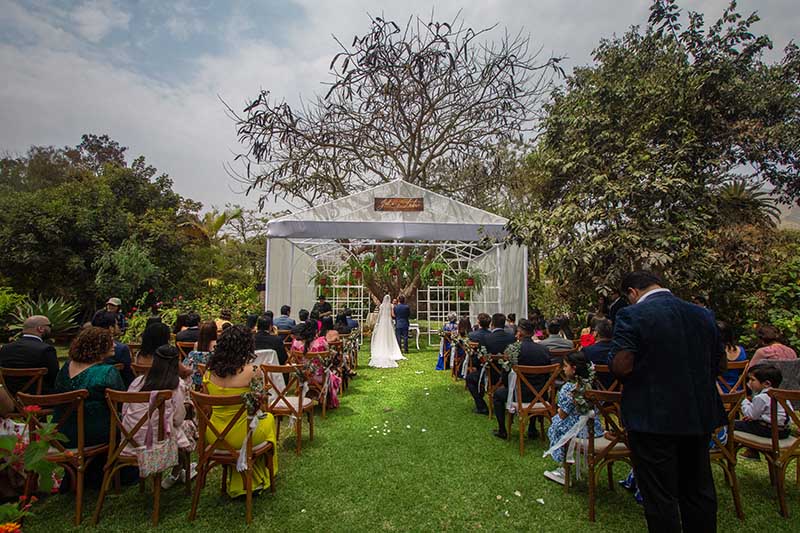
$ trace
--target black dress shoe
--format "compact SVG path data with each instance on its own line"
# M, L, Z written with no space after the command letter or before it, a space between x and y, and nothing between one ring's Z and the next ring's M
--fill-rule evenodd
M538 431L533 433L529 432L527 434L527 439L530 440L535 440L539 438L539 434Z
M495 430L491 432L494 436L500 439L507 440L508 436L507 433L503 433L499 432L501 431Z
M488 409L486 410L481 410L477 408L475 408L474 410L473 408L473 413L483 415L488 415L489 413Z

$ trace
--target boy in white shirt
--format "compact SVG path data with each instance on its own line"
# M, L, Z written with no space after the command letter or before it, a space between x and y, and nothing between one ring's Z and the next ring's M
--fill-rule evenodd
M735 421L735 430L749 433L763 437L770 438L772 434L771 421L771 399L767 393L771 387L780 387L782 379L781 371L774 366L765 364L755 366L749 369L747 383L753 395L751 400L743 399L742 404L742 411L743 419ZM780 439L788 438L789 432L788 416L780 403L777 403L777 415L779 427L778 435Z

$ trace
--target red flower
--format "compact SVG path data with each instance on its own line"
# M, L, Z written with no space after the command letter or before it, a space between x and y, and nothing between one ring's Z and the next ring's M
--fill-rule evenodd
M470 287L474 286L475 282L474 278L467 278L465 282L465 285L469 287Z
M30 405L24 407L24 412L29 413L38 413L42 411L41 407L37 405Z
M153 292L154 294L154 289L150 288L148 292L152 294Z
M137 311L137 307L132 307L131 310L132 311L134 312Z
M183 300L183 296L182 295L178 295L178 299L181 300Z
M465 299L465 293L463 292L459 292L458 294L459 298L463 299L464 297Z

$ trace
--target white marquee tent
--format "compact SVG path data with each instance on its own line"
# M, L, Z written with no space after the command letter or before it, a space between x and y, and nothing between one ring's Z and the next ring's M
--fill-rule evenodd
M486 245L479 244L483 237L503 238L507 219L468 205L401 180L396 180L333 201L272 220L267 227L266 266L266 307L277 311L283 303L290 305L294 312L304 307L310 309L316 299L314 284L310 281L321 261L343 261L347 249L369 245L418 245L426 243L436 244L443 253L447 250L486 274L483 292L494 291L491 297L481 294L471 295L470 314L474 316L478 312L515 312L520 317L527 316L527 248L518 246ZM480 303L492 302L488 309Z

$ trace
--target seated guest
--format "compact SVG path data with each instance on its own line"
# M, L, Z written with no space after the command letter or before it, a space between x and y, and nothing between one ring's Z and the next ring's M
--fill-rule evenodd
M739 362L748 360L744 347L738 345L734 337L732 328L726 323L718 320L717 324L720 336L720 340L725 348L726 356L728 362ZM722 377L727 384L727 389L723 392L729 392L736 384L741 374L742 370L736 369L733 369L722 372Z
M69 358L57 375L54 389L57 394L82 389L89 390L89 395L84 404L84 441L87 446L107 443L109 438L110 414L104 393L107 388L120 391L127 390L119 371L112 365L102 364L115 353L114 339L110 328L96 327L92 326L82 330L72 343L69 350ZM67 437L66 448L77 447L77 415L71 413L60 431ZM55 418L60 419L61 413L57 412ZM111 321L115 324L112 314Z
M560 320L552 319L547 326L548 336L539 343L550 350L573 350L573 345L572 341L566 339L560 335L561 329Z
M504 329L506 318L502 313L497 313L492 316L492 329L489 334L485 337L484 345L488 353L492 355L500 354L504 353L507 347L517 339L508 334ZM474 400L476 406L473 412L479 414L488 414L488 406L483 398L484 391L481 390L480 375L480 368L477 368L467 376L466 381L467 387ZM501 379L501 376L490 376L488 377L494 381Z
M112 365L120 363L123 364L121 375L126 387L133 381L134 375L131 366L131 357L130 350L128 346L114 339L113 342L114 348L113 355L106 357L104 363ZM116 318L112 313L105 312L95 314L92 321L92 326L108 329L112 337L119 334Z
M232 316L232 312L228 309L222 309L220 312L220 317L214 321L217 325L218 331L222 331L226 323L227 324L231 324Z
M534 334L534 338L540 339L545 337L547 327L545 321L541 312L538 308L533 308L529 316L529 320L534 323L535 330Z
M186 396L180 374L179 352L177 348L165 343L154 351L151 361L151 367L147 374L137 377L128 388L128 392L143 392L169 390L173 392L171 399L165 402L164 423L169 425L171 437L175 439L179 449L190 452L195 448L194 435L195 431L193 421L186 419ZM125 403L122 410L122 425L130 432L148 410L148 403ZM176 465L171 473L165 474L162 480L162 487L168 489L179 481L185 482L187 474L180 465ZM134 437L140 446L144 445L146 440L147 426L143 425L136 433ZM130 444L125 453L135 453ZM159 415L154 413L155 418Z
M607 316L613 323L618 312L620 310L627 306L628 304L627 298L621 295L619 289L612 288L610 292L610 303L608 311Z
M352 329L348 323L347 317L344 312L336 316L334 324L334 328L340 335L344 335L349 334Z
M587 326L581 330L580 341L580 346L585 347L590 346L596 342L596 326L599 321L605 318L601 315L589 312L587 316Z
M290 350L305 353L323 352L328 350L328 344L325 338L317 335L317 329L315 324L307 322L300 322L292 331L293 339Z
M469 338L472 328L469 318L463 315L458 321L457 332L451 335L451 340L452 348L450 356L451 360L451 364L456 366L459 377L466 378L461 373L461 367L467 354Z
M254 337L255 350L271 349L276 351L279 362L282 366L286 363L287 357L283 340L280 336L272 334L272 318L265 314L258 318L257 325L257 331Z
M245 323L247 328L254 332L255 332L256 328L256 323L258 319L258 315L256 314L248 314Z
M595 364L608 365L608 357L611 346L611 341L613 333L613 325L609 319L604 318L595 322L594 330L596 338L595 343L585 347L581 350L588 361Z
M353 313L352 309L346 308L344 312L346 317L347 325L351 330L358 329L359 327L359 323L353 319Z
M147 325L142 335L141 341L141 348L135 356L135 363L142 365L148 365L152 364L154 354L157 348L161 346L169 343L171 332L169 326L160 322Z
M202 376L197 365L201 364L206 365L208 360L216 345L217 337L217 330L215 321L207 321L202 324L199 329L198 339L193 350L189 352L183 362L183 365L191 369L192 384L199 389L202 383Z
M305 309L301 309L298 314L298 319L299 317L300 322L306 322L310 319L310 315L309 311Z
M96 316L101 313L110 313L114 315L116 324L120 331L120 333L124 333L127 328L127 324L124 313L121 310L121 299L113 297L107 301L104 309L99 310L94 314Z
M13 369L26 368L46 368L48 372L42 379L42 393L49 393L53 388L59 370L57 356L55 348L45 341L51 333L51 322L46 316L34 315L29 317L24 321L21 337L15 341L0 348L0 367ZM10 394L14 396L27 383L27 378L6 378L6 385ZM36 394L35 389L26 392Z
M176 342L197 342L199 335L200 315L195 312L191 312L186 316L185 323L186 328L176 334Z
M507 316L507 320L504 329L512 335L516 335L516 313L509 313Z
M552 419L548 434L550 447L546 454L550 454L559 466L554 471L547 471L543 474L546 478L561 484L565 484L565 473L562 466L566 449L566 442L559 446L560 440L578 423L581 416L587 414L588 409L582 408L577 399L582 398L586 390L590 390L592 386L589 373L588 362L583 353L579 352L571 352L563 361L563 374L567 381L558 392L557 398L558 412ZM599 417L594 417L594 435L598 437L604 434ZM588 430L585 426L579 430L578 437L584 439L588 438Z
M451 337L458 332L457 317L456 313L451 312L448 316L448 321L442 328L443 333L440 343L439 355L435 369L436 370L444 370L449 367L449 356L451 348Z
M203 385L210 395L240 396L251 391L251 382L264 380L259 366L252 364L255 358L253 336L245 326L233 325L222 331L214 351L208 362L207 372L203 377ZM275 420L272 414L266 413L258 421L250 436L253 448L268 440L275 447L274 466L276 473L278 468L278 461ZM252 466L253 490L260 491L270 487L270 479L266 464L266 456L261 455ZM239 410L238 406L218 407L211 412L210 423L220 432L227 427ZM248 421L246 416L240 416L227 436L227 442L235 449L240 449L248 434ZM246 494L243 479L236 468L228 468L226 484L228 495L233 498ZM210 444L218 438L209 426L205 436Z
M189 315L185 313L177 315L175 322L172 329L172 333L177 336L178 333L187 329L186 322Z
M781 336L780 331L775 327L771 325L765 325L758 328L756 333L760 347L756 351L749 365L754 366L763 361L778 360L792 360L797 359L796 352L791 348L785 345L780 342Z
M546 366L550 364L549 354L548 350L537 343L533 342L534 326L532 322L522 319L517 326L517 338L520 342L520 348L517 360L510 360L511 365L534 366ZM498 430L494 432L495 436L504 439L508 438L505 424L506 418L506 404L508 397L508 373L503 374L504 385L496 390L493 395L494 409L498 424ZM526 376L528 382L539 392L550 377L546 373ZM531 402L535 394L523 384L521 392L523 402ZM529 440L538 436L534 421L530 421L527 432Z
M768 394L769 389L779 387L782 381L782 375L780 370L770 364L761 364L748 369L747 387L752 391L753 395L751 400L744 399L741 406L742 420L735 420L734 431L740 431L763 437L770 438L772 434L771 417L771 399ZM777 403L778 435L779 439L787 438L790 432L788 416L782 405Z
M328 343L334 342L338 342L340 339L338 331L334 327L334 323L333 318L329 316L325 317L321 320L321 327L319 335L325 338Z
M323 318L327 316L332 316L333 310L331 304L327 302L324 294L320 294L319 297L318 302L314 304L312 309L312 313L316 310L318 318Z
M280 316L274 319L273 324L280 330L285 331L289 331L296 326L295 320L290 317L291 308L287 305L283 305L280 310Z
M473 342L477 342L482 345L485 345L485 338L490 332L491 320L491 316L486 313L479 313L477 316L477 321L478 329L469 334L469 340Z
M557 320L560 326L560 330L559 335L565 339L571 341L574 339L574 335L570 325L570 319L568 315L563 315L559 317L558 316ZM595 315L600 315L596 311Z

